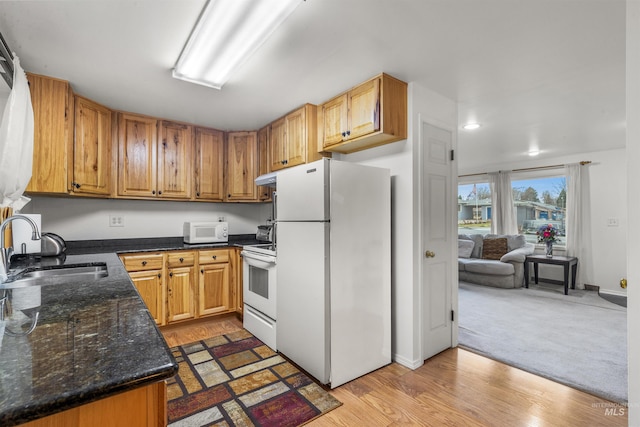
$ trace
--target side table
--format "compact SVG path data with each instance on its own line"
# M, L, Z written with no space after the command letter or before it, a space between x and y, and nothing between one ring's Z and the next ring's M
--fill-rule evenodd
M529 288L529 263L533 263L534 269L534 278L536 285L538 282L538 264L544 264L559 265L563 266L564 272L564 294L568 296L569 270L570 266L572 271L571 289L575 289L575 285L577 270L578 258L574 257L556 256L549 258L544 255L530 255L525 258L524 266L525 284L525 288Z

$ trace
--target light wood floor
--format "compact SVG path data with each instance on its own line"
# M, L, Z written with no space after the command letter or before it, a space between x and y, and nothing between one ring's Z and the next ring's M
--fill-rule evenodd
M330 391L344 405L306 425L313 427L333 426L390 426L405 425L428 426L554 426L627 426L626 409L607 401L456 347L443 352L426 361L419 369L411 370L395 363ZM162 330L169 347L179 345L238 330L243 326L233 315L222 319Z

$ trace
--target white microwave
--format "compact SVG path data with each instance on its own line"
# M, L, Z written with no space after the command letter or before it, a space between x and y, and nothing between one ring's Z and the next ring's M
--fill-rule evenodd
M214 243L221 242L228 242L228 222L192 222L185 222L183 228L184 242L190 244Z

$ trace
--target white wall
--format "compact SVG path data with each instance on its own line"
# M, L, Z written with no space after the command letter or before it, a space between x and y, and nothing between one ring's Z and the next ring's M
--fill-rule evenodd
M418 202L418 169L420 160L414 148L419 140L419 116L435 125L442 124L455 128L457 121L457 108L454 102L428 89L410 82L408 92L409 118L408 122L409 134L406 140L347 155L335 155L336 159L389 168L392 176L392 346L394 361L414 369L423 363L420 332L420 289L421 281L419 266L422 256L420 252L420 236L415 231L421 218Z
M592 279L588 284L599 286L601 292L626 295L626 291L619 286L620 279L626 276L627 262L626 238L628 230L626 160L627 154L625 149L617 149L541 160L529 160L517 163L486 165L481 165L458 173L462 174L497 171L557 164L575 163L584 160L589 160L593 162L589 167L591 194L591 240L593 261L579 260L579 263L589 262L592 267ZM561 268L547 267L542 274L542 265L541 276L562 281L562 272ZM617 218L620 226L612 227L607 225L610 218ZM562 250L554 247L554 254L564 254ZM515 172L511 179L517 179L522 175ZM555 174L563 173L562 168L551 172Z
M267 218L271 215L271 204L248 204L154 201L77 198L68 198L33 196L31 201L21 212L26 213L41 213L43 231L59 234L66 240L104 239L155 237L172 237L183 236L182 226L185 221L217 221L220 216L224 216L229 225L229 234L245 234L256 233L257 225L266 223ZM109 214L116 214L124 216L124 227L109 227Z
M627 1L626 74L627 102L626 106L627 128L627 179L628 217L635 219L640 211L640 199L638 195L637 186L640 181L640 169L637 164L640 157L640 94L640 81L638 77L640 73L640 1ZM628 375L629 391L628 395L629 409L628 426L640 427L640 335L637 328L640 323L640 271L637 266L640 255L640 223L631 220L628 227L627 247L628 251L627 257L628 261L627 275L629 284L627 318L628 344Z

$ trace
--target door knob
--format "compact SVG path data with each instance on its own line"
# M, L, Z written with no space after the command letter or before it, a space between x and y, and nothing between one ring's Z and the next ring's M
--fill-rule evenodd
M431 258L435 257L435 252L428 250L425 253L425 257L427 258Z

